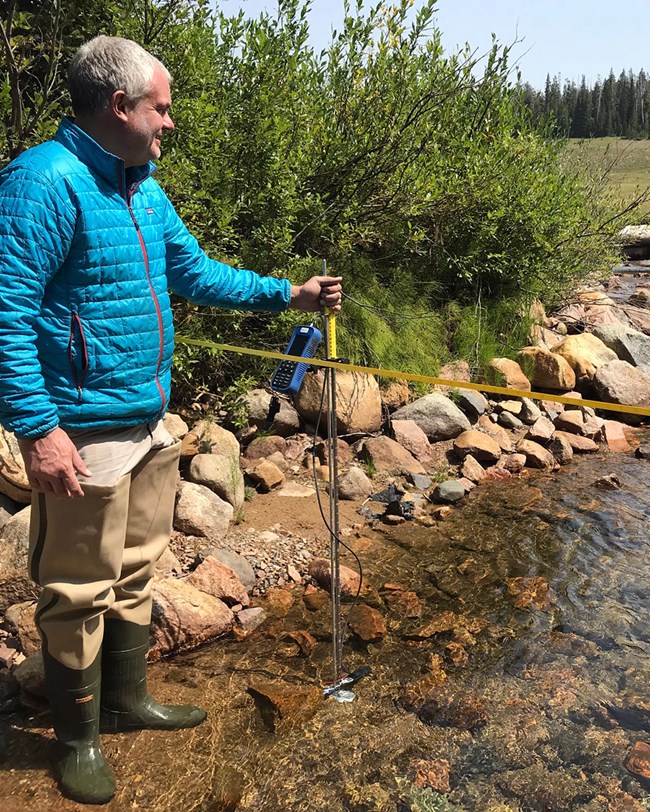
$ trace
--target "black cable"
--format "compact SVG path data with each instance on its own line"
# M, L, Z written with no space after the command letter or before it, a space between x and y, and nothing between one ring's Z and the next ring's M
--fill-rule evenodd
M324 524L330 535L338 543L351 553L357 564L359 575L359 585L356 594L345 618L342 634L342 641L348 631L351 614L358 602L363 582L363 571L361 562L355 551L343 541L338 534L335 534L326 517L323 508L320 493L316 468L315 453L312 456L312 464L314 483L319 511ZM319 439L318 432L323 411L324 402L327 382L327 372L324 379L317 420L314 432L314 450ZM341 645L341 653L342 657L341 666L343 669L343 648ZM336 487L337 483L330 483L330 487ZM332 579L334 577L333 573L329 573Z

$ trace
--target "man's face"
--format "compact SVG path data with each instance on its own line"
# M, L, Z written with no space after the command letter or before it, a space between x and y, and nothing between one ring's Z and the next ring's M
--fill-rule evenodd
M169 81L160 67L156 65L149 93L135 104L129 107L124 136L124 153L126 166L138 166L159 158L161 154L160 141L165 131L174 130L174 125L169 115L169 109L171 105L171 98Z

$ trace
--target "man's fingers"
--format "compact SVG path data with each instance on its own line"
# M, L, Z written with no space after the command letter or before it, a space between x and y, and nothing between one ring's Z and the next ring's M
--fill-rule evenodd
M73 466L75 471L79 473L85 477L91 477L92 474L87 467L84 461L75 448L73 449L71 457Z

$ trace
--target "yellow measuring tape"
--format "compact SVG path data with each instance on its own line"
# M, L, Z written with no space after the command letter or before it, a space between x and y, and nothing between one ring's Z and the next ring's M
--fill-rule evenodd
M650 418L650 408L604 402L595 400L570 398L565 396L501 387L487 384L458 381L396 370L384 369L317 359L307 359L309 365L321 368L330 367L338 370L431 384L515 397L526 397L534 400L555 402L575 406L584 406L621 413L627 413ZM305 363L306 359L302 356L285 355L279 352L248 348L196 339L192 339L176 335L176 343L203 347L211 349L278 360L285 360Z

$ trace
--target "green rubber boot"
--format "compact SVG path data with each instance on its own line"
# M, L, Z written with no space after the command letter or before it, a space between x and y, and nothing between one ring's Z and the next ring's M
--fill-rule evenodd
M100 704L101 660L100 655L89 668L81 670L67 668L44 651L43 656L46 687L49 695L52 720L57 740L54 749L54 768L61 792L67 797L80 803L103 804L111 800L115 792L115 779L100 750L99 735L99 708Z
M100 731L105 732L118 732L144 729L175 730L194 727L204 721L207 715L205 711L193 706L162 705L149 696L146 684L146 657L149 641L149 627L120 620L105 620L102 656L102 685Z

